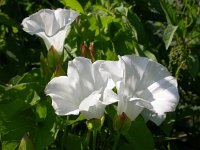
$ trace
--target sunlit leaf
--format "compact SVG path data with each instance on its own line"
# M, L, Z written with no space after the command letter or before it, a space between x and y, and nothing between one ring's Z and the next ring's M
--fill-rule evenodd
M178 27L179 26L174 26L170 24L169 23L167 27L164 31L163 40L165 44L166 49L168 49L171 43L175 33Z
M71 125L80 121L85 120L84 116L80 114L78 118L74 120L70 120L66 122L66 125Z
M60 0L60 1L63 5L71 8L75 10L80 13L84 14L84 11L80 3L76 0Z

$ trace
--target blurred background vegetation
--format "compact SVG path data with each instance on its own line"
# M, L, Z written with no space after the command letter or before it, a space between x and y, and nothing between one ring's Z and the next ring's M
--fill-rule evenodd
M43 100L45 96L43 92L46 83L42 81L39 73L41 52L46 56L47 52L42 40L35 36L31 36L22 30L21 23L24 18L44 8L56 9L57 8L70 8L77 11L82 15L72 24L72 29L66 40L65 49L65 62L64 67L67 68L67 62L74 57L82 54L83 47L87 49L93 48L95 55L95 59L116 60L118 55L134 54L147 57L164 65L168 68L172 75L177 78L179 86L180 101L175 113L169 113L165 122L159 127L150 122L146 123L152 134L156 149L163 150L195 150L200 149L200 78L200 56L200 4L199 0L0 0L0 149L15 149L22 138L25 132L29 131L33 141L39 145L40 149L47 147L50 149L54 149L62 134L53 123L57 119L49 104L48 108ZM50 135L50 130L55 134Z

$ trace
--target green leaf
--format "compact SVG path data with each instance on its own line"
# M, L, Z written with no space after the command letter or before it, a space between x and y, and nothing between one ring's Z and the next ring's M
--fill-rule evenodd
M76 0L60 0L60 1L63 5L71 8L75 10L80 13L84 14L84 11L80 3Z
M3 117L2 114L0 117L4 119L2 120L0 120L0 131L3 143L2 145L4 150L5 149L9 146L14 147L17 145L22 138L24 134L25 133L26 133L33 129L34 125L33 118L35 116L31 116L31 115L30 111L26 111L26 112L19 114L13 117L8 116L7 117L5 113Z
M2 114L3 112L7 115L9 115L11 116L21 112L29 108L33 105L37 103L40 99L40 98L36 91L33 89L31 88L35 86L36 89L37 85L34 83L23 83L21 84L7 88L5 88L5 92L1 94L0 101L0 109ZM13 111L10 111L11 110Z
M148 50L142 45L139 44L135 42L133 43L134 45L135 54L138 54L136 55L147 57L152 60L157 62L157 60L154 54L152 53Z
M47 109L47 115L45 119L39 122L38 123L33 130L30 131L30 138L31 138L33 142L34 148L38 150L42 150L53 142L56 138L58 131L58 126L56 120L56 116L52 107L50 103L46 103Z
M47 111L46 104L43 102L41 102L37 104L36 107L36 112L35 110L36 114L36 115L39 121L41 121L45 119L47 115Z
M178 23L178 21L176 11L169 2L168 0L159 0L162 8L164 12L168 23L173 25L177 25Z
M106 60L118 60L118 57L116 53L110 50L107 50L105 56L106 54Z
M128 15L127 17L129 20L131 24L132 25L133 25L137 33L137 38L139 43L144 44L144 45L147 44L148 39L147 38L146 33L144 29L143 25L140 19L137 15L137 14L130 10L128 11Z
M12 78L9 83L13 85L16 85L22 83L34 83L32 82L37 83L39 83L41 85L45 84L43 83L41 75L40 70L39 68L35 68L30 71L25 73L21 76L18 75Z
M124 135L128 142L134 149L135 150L153 150L154 148L154 141L151 133L145 123L142 117L137 117L137 119L133 121L131 126L128 132Z
M3 141L2 144L2 150L13 150L17 149L18 143L17 141ZM0 148L1 148L1 147L0 146Z
M33 88L34 86L36 89L36 83L32 82L34 83L22 83L14 86L8 87L1 87L0 89L3 93L0 94L0 131L3 143L2 145L5 150L7 146L11 146L11 147L16 145L16 142L18 142L22 139L23 135L33 129L34 124L35 126L34 117L35 117L33 113L32 112L31 107L35 105L40 99L39 95L37 93ZM7 142L10 145L6 145Z
M74 120L70 120L66 122L66 125L71 125L75 123L86 119L84 117L81 113L78 118Z
M173 26L172 24L168 24L167 28L164 30L163 40L165 44L165 48L168 49L172 41L174 34L176 31L178 27L179 26Z

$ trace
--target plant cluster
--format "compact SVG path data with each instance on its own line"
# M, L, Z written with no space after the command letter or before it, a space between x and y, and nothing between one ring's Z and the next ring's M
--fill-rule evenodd
M198 0L161 0L157 1L151 0L90 0L86 1L76 0L45 0L37 1L29 0L25 1L1 0L0 5L0 107L0 149L101 149L184 149L199 149L200 130L199 125L200 121L199 94L200 79L199 66L200 20L199 16L200 12ZM57 9L63 7L67 9Z

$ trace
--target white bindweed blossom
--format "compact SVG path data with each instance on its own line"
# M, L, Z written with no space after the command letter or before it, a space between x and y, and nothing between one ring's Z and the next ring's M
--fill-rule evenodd
M37 35L43 39L48 50L52 47L54 47L58 53L62 53L65 39L68 34L70 30L70 24L76 19L79 14L75 11L74 10L70 10L62 9L59 8L55 10L45 9L43 9L37 12L26 18L22 21L23 30L32 35L36 34Z
M177 82L175 78L171 76L166 68L160 64L143 57L136 56L132 55L127 55L125 56L119 57L119 61L110 61L102 64L100 70L108 73L115 83L116 84L117 94L113 97L113 95L109 96L115 98L118 103L117 113L120 115L124 112L130 120L135 120L138 115L141 113L145 120L150 120L159 125L162 123L166 116L166 112L176 111L175 110L179 100L179 96L177 86Z
M52 100L52 105L57 115L77 115L81 112L86 119L90 119L95 118L100 119L104 112L105 106L113 102L111 101L104 100L104 97L109 94L106 93L111 93L112 89L114 85L103 73L99 72L99 66L105 61L97 61L92 64L92 63L89 59L81 57L76 57L73 61L69 61L68 65L67 76L62 76L53 78L47 85L45 91L46 95L50 96Z

